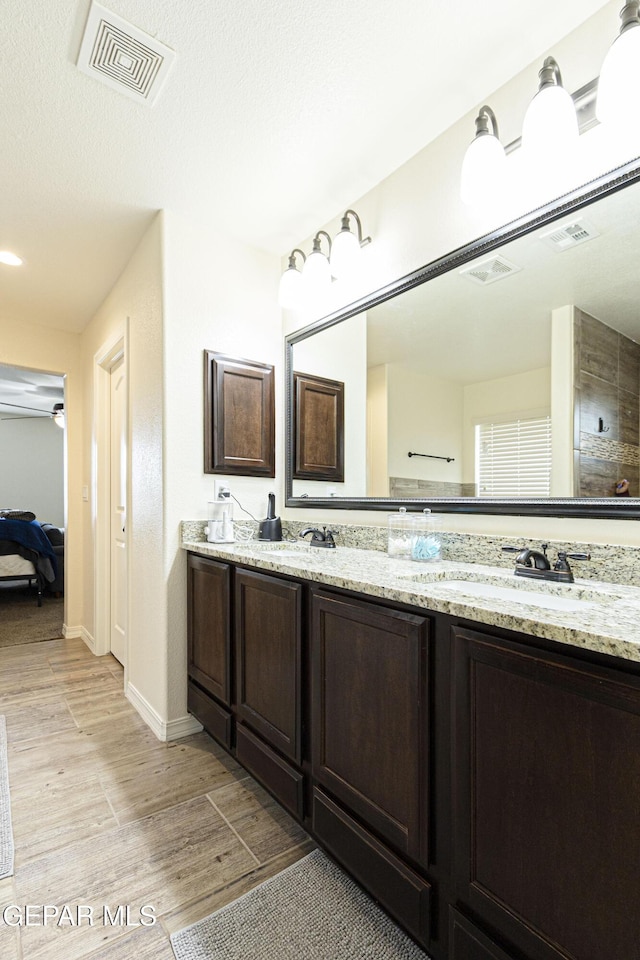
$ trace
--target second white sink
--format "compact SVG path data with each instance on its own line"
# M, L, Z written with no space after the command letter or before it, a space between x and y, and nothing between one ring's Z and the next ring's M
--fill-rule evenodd
M599 607L597 602L572 597L521 589L509 586L499 586L495 584L454 579L437 582L438 591L448 591L469 596L503 600L513 603L523 604L540 608L567 612L578 611L584 611Z

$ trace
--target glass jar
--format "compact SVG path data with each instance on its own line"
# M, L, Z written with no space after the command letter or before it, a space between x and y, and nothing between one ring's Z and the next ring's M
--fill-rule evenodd
M414 533L413 518L407 514L406 508L400 507L398 513L388 515L388 554L390 557L410 559L412 555L412 548Z
M442 555L441 540L439 529L439 521L431 514L431 510L427 508L422 514L413 518L413 534L411 550L411 559L418 561L431 561L440 560Z

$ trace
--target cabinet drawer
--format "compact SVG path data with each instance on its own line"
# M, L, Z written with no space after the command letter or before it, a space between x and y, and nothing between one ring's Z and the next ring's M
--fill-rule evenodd
M342 809L316 788L313 793L313 832L327 849L353 876L417 941L424 945L428 944L430 924L430 904L431 886L345 813Z
M512 958L500 948L485 934L465 917L456 910L450 907L449 918L449 932L450 940L449 955L452 960L512 960Z
M207 732L227 749L231 750L232 742L233 719L230 712L220 705L191 682L188 683L188 711L200 721Z
M255 775L274 796L295 816L301 820L304 812L303 793L303 775L288 764L242 724L237 725L236 755L239 762Z

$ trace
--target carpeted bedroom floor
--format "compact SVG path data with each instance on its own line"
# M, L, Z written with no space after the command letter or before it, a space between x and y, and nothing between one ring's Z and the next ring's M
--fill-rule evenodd
M64 600L45 595L43 599L42 606L38 609L35 589L28 587L0 584L0 648L15 645L61 638L62 634L64 611Z

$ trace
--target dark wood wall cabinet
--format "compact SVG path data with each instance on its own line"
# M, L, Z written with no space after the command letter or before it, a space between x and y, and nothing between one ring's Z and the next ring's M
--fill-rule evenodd
M640 960L640 917L636 896L640 858L640 666L448 616L189 554L189 708L209 733L233 753L435 960Z
M344 382L294 372L294 479L311 479L344 482Z
M252 476L275 477L275 411L274 366L236 358L205 350L204 355L204 472Z

